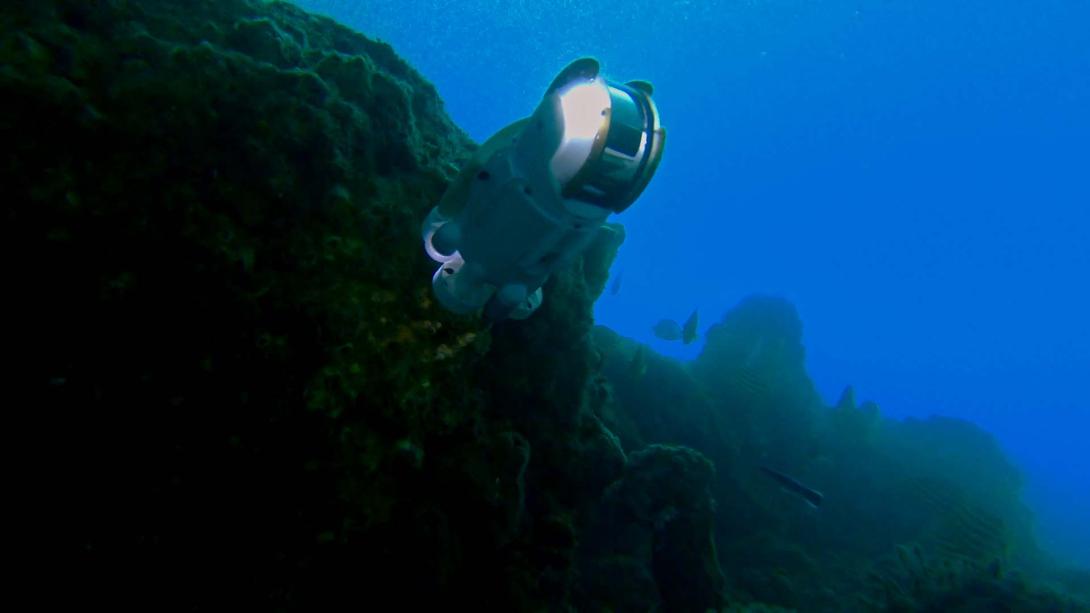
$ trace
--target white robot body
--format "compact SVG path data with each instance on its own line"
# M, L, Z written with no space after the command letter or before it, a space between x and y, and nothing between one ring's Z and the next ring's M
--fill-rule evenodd
M591 59L574 62L557 78L533 116L504 130L504 139L485 151L489 155L462 171L476 174L459 178L458 188L466 200L455 214L446 215L436 206L424 222L423 235L427 255L441 264L433 277L434 292L443 306L457 313L470 313L484 307L490 319L527 318L542 303L541 287L551 273L583 252L611 213L626 208L648 182L661 156L663 134L649 89L613 85L598 77L598 64ZM611 116L621 116L610 133Z
M517 319L529 316L541 302L540 288L554 269L578 256L593 239L599 227L608 217L610 211L576 202L565 202L552 184L541 184L546 175L540 174L535 182L517 170L509 151L501 150L492 157L473 181L468 204L456 218L445 221L431 217L440 240L427 240L429 252L437 254L442 265L433 278L437 297L446 308L459 313L469 313L481 308L495 296L502 303L496 307L513 309L508 316ZM457 250L450 255L440 254L435 244L457 244Z

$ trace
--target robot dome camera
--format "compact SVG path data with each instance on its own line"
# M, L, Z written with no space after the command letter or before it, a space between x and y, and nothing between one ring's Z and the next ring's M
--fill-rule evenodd
M553 81L533 115L506 126L486 141L462 170L423 222L423 241L427 254L440 265L433 277L434 294L444 307L456 313L472 313L482 308L490 320L526 319L542 304L542 285L554 270L578 256L593 240L610 214L623 212L637 199L654 174L661 159L665 136L649 83L635 80L622 85L600 77L598 61L585 57L570 64Z

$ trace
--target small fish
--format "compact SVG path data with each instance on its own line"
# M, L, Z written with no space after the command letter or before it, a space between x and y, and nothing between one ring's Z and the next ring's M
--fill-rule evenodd
M697 336L698 313L695 309L686 321L683 327L682 338L683 343L687 345L693 342Z
M619 271L615 276L610 287L610 295L617 295L621 288L623 273L623 271Z
M683 334L682 327L676 321L668 319L661 319L652 329L654 335L662 340L673 341L681 339Z
M764 466L759 466L760 470L777 482L786 491L800 497L809 505L814 508L818 508L823 500L823 494L804 485L795 479L783 473L771 468Z

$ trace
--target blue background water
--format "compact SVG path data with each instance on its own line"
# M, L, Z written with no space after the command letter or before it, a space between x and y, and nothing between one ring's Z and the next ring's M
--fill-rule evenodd
M558 70L580 55L597 56L612 79L650 79L669 134L664 162L642 199L619 219L629 231L613 271L623 274L620 294L603 296L596 308L596 320L678 358L694 357L701 347L666 343L652 337L650 328L661 316L682 319L699 307L703 330L743 296L760 291L784 296L795 302L805 322L809 372L830 404L848 382L890 416L943 414L968 418L993 432L1027 475L1026 499L1039 517L1041 542L1053 551L1090 567L1090 288L1090 3L1078 0L846 1L671 1L369 0L299 0L300 4L390 43L436 85L453 119L478 141L532 110Z

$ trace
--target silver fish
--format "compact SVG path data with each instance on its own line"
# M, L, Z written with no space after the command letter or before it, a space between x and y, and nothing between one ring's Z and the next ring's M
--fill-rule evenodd
M795 479L777 470L764 466L759 466L760 470L777 482L784 490L800 497L811 507L816 508L820 506L824 498L823 494L815 490L804 485Z

